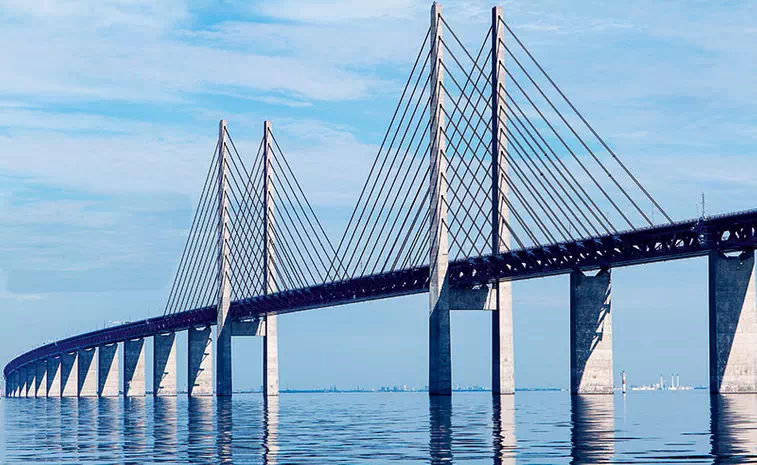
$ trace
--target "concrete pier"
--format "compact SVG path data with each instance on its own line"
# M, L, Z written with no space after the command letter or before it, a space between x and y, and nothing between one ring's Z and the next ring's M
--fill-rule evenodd
M25 393L26 397L35 397L35 388L36 366L32 364L33 365L27 365L26 370L26 391Z
M442 85L444 74L442 63L443 51L441 42L443 29L441 16L441 5L434 3L431 9L431 53L430 64L431 88L430 111L431 118L430 127L430 226L431 230L429 304L429 395L451 395L452 383L449 289L447 272L448 266L448 240L446 160L444 155L446 143L444 133L445 121L443 109L443 92Z
M98 347L98 365L97 392L98 396L105 397L114 397L119 395L119 372L118 349L118 344L102 345Z
M61 387L61 357L47 358L47 397L60 397L62 392Z
M711 252L709 258L709 324L710 392L715 393L757 393L757 300L755 296L755 257L754 250L744 252L737 256L726 256L717 252Z
M89 349L83 349L78 351L78 387L77 391L79 397L97 397L97 364L95 360L96 352L96 348L91 348Z
M163 396L175 396L177 393L177 362L176 337L175 333L167 333L153 335L153 378L154 382L153 393L154 397Z
M71 352L73 353L62 354L60 358L60 369L61 375L60 379L61 387L61 397L78 397L78 352Z
M187 387L189 396L209 396L213 394L212 371L213 348L212 345L212 328L209 326L202 328L188 328L188 376Z
M124 380L123 384L124 388L124 395L128 397L141 397L145 396L146 389L145 380L145 356L144 339L140 338L138 339L128 340L124 341L124 367L123 372Z
M35 379L35 397L47 397L47 360L40 360L35 363L36 374Z
M571 394L613 394L613 361L612 338L611 297L611 270L603 269L595 276L588 276L579 271L571 272L570 283L570 353L571 375Z
M18 380L17 385L17 393L18 391L17 397L25 397L26 385L26 371L24 367L19 367L16 372Z

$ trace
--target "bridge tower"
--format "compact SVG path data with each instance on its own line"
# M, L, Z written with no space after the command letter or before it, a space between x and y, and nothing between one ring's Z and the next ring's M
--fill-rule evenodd
M451 360L450 310L449 290L447 270L449 261L448 250L447 189L445 147L445 129L443 83L444 76L442 35L443 31L441 16L442 6L435 2L431 9L431 31L430 68L431 84L430 113L431 117L430 130L430 234L429 331L429 395L451 395L452 383Z
M273 248L274 232L273 228L274 214L274 198L272 158L273 154L271 136L271 121L264 121L263 151L263 155L264 227L263 233L264 243L263 277L265 294L275 293L277 291L274 277L274 252ZM266 314L263 336L263 387L265 396L277 396L279 392L278 359L277 316L273 314Z
M230 317L231 290L230 271L230 249L229 245L230 235L229 227L228 168L226 141L226 121L222 119L219 123L217 181L218 197L218 228L217 237L219 254L217 259L219 295L217 306L216 347L216 396L230 396L232 392L232 356L231 352L232 326L232 321Z
M503 126L506 120L505 114L506 108L502 90L505 86L504 55L504 26L501 7L493 7L492 12L492 42L491 49L492 117L491 121L492 141L491 152L492 156L491 169L492 184L491 193L492 214L491 229L491 245L492 255L506 252L510 247L509 210L507 206L508 184L500 180L509 175L505 153L507 140ZM508 281L499 281L493 285L494 308L492 308L492 391L493 395L514 393L514 358L512 312L512 284Z

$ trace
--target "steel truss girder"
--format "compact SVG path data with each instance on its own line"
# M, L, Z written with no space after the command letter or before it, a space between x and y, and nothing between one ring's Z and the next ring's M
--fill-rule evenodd
M681 222L541 247L537 247L452 262L449 266L449 282L451 287L464 288L484 285L500 280L520 280L566 273L577 269L589 270L607 267L617 267L707 255L711 251L738 251L757 247L757 209L743 212ZM287 313L365 301L428 292L429 266L419 267L253 297L232 302L230 311L234 321L271 313ZM215 324L216 307L207 307L134 322L90 332L41 346L17 357L4 367L4 376L27 364L76 350L205 325Z

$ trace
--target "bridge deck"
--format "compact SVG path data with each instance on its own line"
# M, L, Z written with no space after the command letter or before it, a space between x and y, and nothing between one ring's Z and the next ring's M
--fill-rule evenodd
M754 247L757 243L757 209L701 219L696 219L566 243L517 250L497 255L478 257L450 263L449 282L452 287L482 286L497 280L519 280L568 273L576 269L589 270L604 267L617 267L707 255L712 250L727 252ZM324 284L307 288L253 297L233 302L231 306L231 313L236 320L253 318L267 312L286 313L426 292L428 287L429 267L424 266ZM18 356L4 367L5 375L25 364L80 349L215 323L216 307L205 307L181 313L157 317L102 329L64 339L41 346Z

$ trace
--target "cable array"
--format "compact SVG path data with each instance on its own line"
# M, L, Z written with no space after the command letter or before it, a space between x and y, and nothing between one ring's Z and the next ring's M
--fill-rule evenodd
M164 313L169 314L216 305L219 299L221 259L220 239L224 238L228 251L228 277L233 301L264 294L307 287L324 282L328 266L340 263L334 259L334 249L273 133L269 129L266 137L261 138L257 152L251 163L247 165L228 131L225 132L223 151L219 150L220 142L216 147ZM219 235L221 224L221 200L225 200L226 236Z
M427 32L343 236L335 248L329 240L274 134L267 128L249 170L227 131L222 148L217 145L166 308L166 314L215 304L218 298L220 260L219 205L226 204L230 280L233 300L423 266L428 263L430 246L430 198L432 121L440 120L447 189L446 202L450 260L461 260L506 251L571 242L653 224L655 211L671 222L670 217L594 129L507 24L500 19L488 31L481 45L471 51L440 15L438 30ZM493 204L502 212L494 215Z
M501 21L487 32L482 44L471 51L441 16L442 33L438 35L441 105L431 109L430 91L436 87L430 80L431 56L430 29L426 35L365 184L337 250L344 269L330 268L328 279L341 280L423 265L429 261L429 148L430 121L437 111L442 117L447 186L447 219L450 259L456 260L492 254L492 202L496 195L505 220L497 222L498 250L511 250L573 241L653 224L655 212L668 221L673 221L572 103L508 25ZM493 158L493 128L499 126L499 153ZM495 95L501 101L496 112L492 110ZM498 182L492 183L492 172L498 173Z

